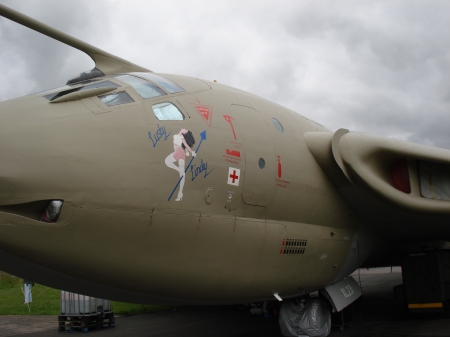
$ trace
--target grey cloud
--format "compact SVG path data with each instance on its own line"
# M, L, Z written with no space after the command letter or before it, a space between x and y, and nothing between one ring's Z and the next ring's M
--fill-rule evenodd
M316 88L320 102L315 98L301 97L312 102L307 105L317 112L316 120L325 117L332 129L348 125L360 130L450 148L450 138L443 125L448 125L448 119L443 112L448 110L449 85L447 80L450 61L445 41L449 40L448 20L444 17L450 7L448 3L440 2L366 2L361 5L354 2L339 2L340 8L330 8L313 3L308 3L292 13L285 27L286 32L297 40L299 44L304 44L308 41L315 40L315 46L325 46L328 51L336 54L335 69L342 69L342 73L331 74L328 78L318 74L323 85ZM331 62L323 59L324 52L319 48L309 52L326 63Z

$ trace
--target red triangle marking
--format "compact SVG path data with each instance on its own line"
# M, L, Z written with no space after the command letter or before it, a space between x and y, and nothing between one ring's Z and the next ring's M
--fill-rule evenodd
M203 105L195 105L193 104L195 108L202 117L205 120L209 127L210 125L211 127L212 117L212 107Z

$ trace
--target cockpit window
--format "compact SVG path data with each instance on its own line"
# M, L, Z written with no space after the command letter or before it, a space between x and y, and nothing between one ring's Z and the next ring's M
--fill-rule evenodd
M109 94L98 96L102 102L106 104L107 106L111 106L128 103L134 102L134 100L124 91L119 91L121 92L116 92Z
M149 80L155 83L164 89L168 92L172 94L173 93L184 92L185 90L176 84L163 77L150 73L145 73L137 72L132 74Z
M165 92L155 85L143 79L134 76L128 75L119 75L121 76L116 76L116 80L117 79L131 86L139 93L142 98L146 99L161 96L166 94Z
M179 110L176 106L171 103L167 102L156 104L152 106L154 113L158 120L184 120L184 116Z
M100 82L96 82L88 85L75 88L71 88L66 90L55 92L52 93L44 96L46 98L51 101L52 101L62 96L69 94L73 92L86 90L89 89L105 87L113 87L117 88L120 87L119 85L114 83L110 81L104 81ZM90 81L85 81L88 82Z

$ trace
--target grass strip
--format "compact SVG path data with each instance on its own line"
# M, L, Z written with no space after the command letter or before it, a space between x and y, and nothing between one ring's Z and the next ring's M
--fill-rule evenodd
M24 302L24 296L22 290L23 281L19 278L0 271L0 315L60 315L60 291L56 289L51 288L38 284L32 287L32 303L29 303L29 308ZM111 301L111 308L115 315L129 315L156 312L173 308L172 306L148 305L136 304L113 301Z

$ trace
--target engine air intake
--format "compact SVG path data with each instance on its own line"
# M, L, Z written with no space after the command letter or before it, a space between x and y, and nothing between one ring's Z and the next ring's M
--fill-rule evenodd
M410 179L409 174L407 161L404 159L397 161L391 169L390 174L390 179L393 186L398 190L404 193L411 193Z

